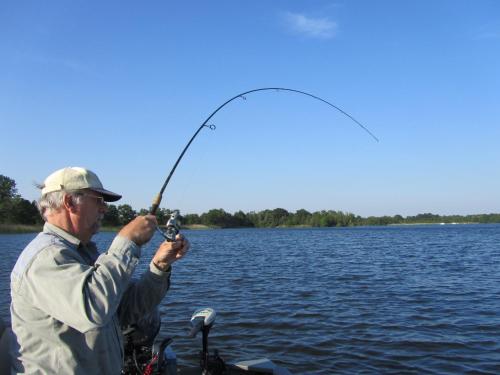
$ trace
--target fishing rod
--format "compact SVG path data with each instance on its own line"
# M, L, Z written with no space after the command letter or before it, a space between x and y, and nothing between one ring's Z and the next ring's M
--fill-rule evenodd
M189 141L181 153L170 172L163 185L160 191L153 201L150 211L151 215L155 215L162 199L163 194L172 176L185 153L193 141L195 139L202 129L206 127L212 130L215 130L215 125L206 125L211 118L224 107L234 100L239 98L246 99L245 95L252 93L264 91L274 91L278 92L283 91L292 92L304 95L320 101L339 111L341 113L346 116L354 122L372 137L375 141L379 142L378 138L362 124L352 116L337 106L315 95L302 91L288 88L272 87L265 88L260 88L247 91L234 96L222 104L208 116L206 120L199 127ZM167 224L167 234L168 232L168 228L175 232L175 228L177 227L176 216L173 215Z

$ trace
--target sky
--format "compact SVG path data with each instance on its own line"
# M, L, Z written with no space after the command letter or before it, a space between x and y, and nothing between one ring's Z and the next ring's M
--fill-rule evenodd
M354 117L378 137L379 143L347 117L321 102L297 93L268 91L250 94L227 105L210 120L217 130L203 129L188 150L167 187L160 207L180 209L182 213L202 213L214 208L248 212L274 208L345 211L364 216L435 214L468 214L500 212L500 2L495 0L343 1L310 0L194 1L4 1L0 2L0 173L15 180L19 194L28 200L38 199L39 191L33 186L58 168L81 165L97 173L106 188L123 194L122 201L137 209L149 207L181 151L195 131L218 106L239 93L262 87L283 87L304 91L328 100Z

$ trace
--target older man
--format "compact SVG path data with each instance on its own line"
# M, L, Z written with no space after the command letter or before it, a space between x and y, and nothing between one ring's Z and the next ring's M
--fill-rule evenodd
M156 218L150 215L137 217L120 231L106 252L100 254L91 239L98 230L106 210L106 202L117 201L121 196L105 189L96 175L85 168L69 167L54 172L44 181L39 202L39 209L46 223L43 230L22 252L11 274L11 317L14 336L12 348L12 373L63 374L120 374L123 362L123 347L121 327L132 324L156 308L168 290L172 263L183 257L189 248L189 242L180 235L176 242L163 242L157 250L148 268L137 282L131 282L132 275L141 255L141 246L148 242L154 234Z

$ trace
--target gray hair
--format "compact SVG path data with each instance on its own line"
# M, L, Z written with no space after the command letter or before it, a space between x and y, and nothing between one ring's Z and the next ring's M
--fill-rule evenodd
M72 199L75 204L80 204L83 194L82 192L75 191L71 191L59 190L61 191L56 191L45 194L40 197L37 202L37 207L44 221L48 220L45 216L53 211L56 211L63 207L64 199L64 195L69 195Z

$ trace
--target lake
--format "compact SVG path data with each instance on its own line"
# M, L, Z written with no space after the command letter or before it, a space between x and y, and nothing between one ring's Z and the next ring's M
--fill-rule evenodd
M192 244L191 252L173 267L172 286L162 304L162 335L175 337L173 345L180 366L197 364L202 338L187 339L191 314L199 307L212 306L218 313L209 341L210 349L217 348L224 359L232 360L266 356L296 374L500 374L500 225L438 225L305 229L239 229L184 231ZM0 235L0 317L9 321L9 275L18 255L35 234ZM136 276L149 262L153 251L162 239L156 235L145 249ZM114 233L101 233L94 239L104 250L114 237Z

